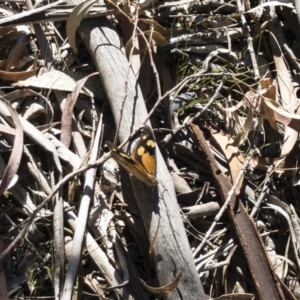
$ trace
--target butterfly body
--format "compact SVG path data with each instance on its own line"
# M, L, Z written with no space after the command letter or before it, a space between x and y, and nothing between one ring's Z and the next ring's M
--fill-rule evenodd
M145 125L140 137L130 156L129 156L124 152L118 149L110 142L106 141L106 143L109 147L111 151L111 156L127 171L135 176L136 178L150 186L154 186L157 185L156 172L156 144L154 136L152 131L149 126Z

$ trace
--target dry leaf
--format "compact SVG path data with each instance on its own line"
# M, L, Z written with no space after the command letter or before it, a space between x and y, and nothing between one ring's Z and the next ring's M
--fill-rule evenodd
M11 115L12 120L14 121L15 129L15 137L12 152L5 171L0 184L0 195L2 195L8 187L16 174L18 170L20 163L23 151L23 142L24 138L23 133L23 129L17 113L14 109L9 102L7 102L4 98L0 96L0 100L6 107L9 111Z
M12 135L14 136L16 131L15 130L14 128L1 124L0 125L0 133L3 133L7 134Z
M272 164L277 166L275 170L274 171L275 173L280 174L285 173L286 176L289 176L291 173L291 171L299 173L299 168L293 160L289 158L286 158L283 162L282 159L276 158L261 157L257 156L253 156L250 161L249 166L254 169L258 169L266 171L269 167Z
M97 1L98 0L90 0L81 3L74 8L72 12L71 12L67 21L66 27L66 31L68 38L69 43L75 54L77 54L77 50L75 38L76 36L76 31L82 20L88 13L90 9Z
M248 111L246 118L240 116L235 112L232 113L233 117L235 121L235 126L236 126L238 131L239 131L234 139L234 144L235 146L239 146L243 144L246 140L247 139L249 134L254 128L254 123L253 121L254 117L252 108L249 108Z
M267 98L265 98L264 101L269 108L270 108L279 115L286 119L290 121L294 119L295 120L300 120L300 116L292 113L287 112L282 106L275 101L271 99ZM281 122L284 124L286 123Z
M165 45L167 42L164 36L158 32L151 30L147 30L143 32L150 37L155 41L157 46L161 47Z
M175 289L177 286L179 282L181 275L181 271L174 280L169 284L162 287L157 288L148 286L141 278L140 281L143 287L149 291L150 291L155 294L162 294L167 293Z
M27 79L27 80L15 82L14 86L23 87L27 87L29 86L39 88L56 90L69 92L73 92L76 87L76 81L80 80L87 76L87 74L79 72L62 72L57 70L53 70L45 73L38 77L34 76ZM91 97L99 98L103 98L104 94L100 82L99 78L93 77L88 80L84 89L81 90L81 92Z
M231 294L223 295L217 298L213 298L210 300L253 300L255 298L253 294L246 294L234 293L236 294Z
M71 142L72 134L72 124L73 110L76 103L76 101L82 88L86 82L91 76L98 75L99 73L97 72L89 75L77 82L77 84L73 93L67 97L65 105L63 110L61 122L61 135L60 140L68 149L69 147Z
M232 178L232 182L236 182L235 181L243 165L243 161L244 161L243 155L239 152L239 149L235 146L234 145L234 141L230 136L219 131L217 132L213 130L211 130L212 137L214 138L214 142L219 145L219 146L222 150L225 156L229 166L230 172ZM238 187L237 186L236 192L239 193L241 187L243 182L243 180L241 180Z
M135 56L140 54L141 53L145 52L145 48L141 49L138 49L139 45L138 46L138 42L136 38L134 39L135 43L135 47L134 45L133 47L133 38L131 37L126 44L125 47L126 54L129 55L131 51L132 48L134 47L133 52L132 50L132 55Z
M266 97L264 97L264 104L268 107L267 110L269 110L269 108L273 110L274 116L276 121L289 127L300 133L300 117L298 114L294 114L287 111L278 103L275 101ZM265 114L264 107L261 105L262 97L258 97L257 94L252 91L248 91L244 96L245 102L247 106L251 106L255 111L257 113L264 118Z
M139 18L139 22L142 22L153 27L154 30L164 36L168 35L167 34L167 32L165 28L155 21L154 20L146 19L141 18L140 20Z
M13 72L0 70L0 79L10 81L14 81L25 80L35 75L36 75L37 69L33 68L35 69L27 71Z
M275 117L274 112L270 107L266 105L265 100L266 98L271 99L275 101L276 99L276 91L275 87L272 83L271 79L267 78L266 79L262 79L260 83L264 92L262 95L263 96L261 99L261 105L263 109L264 113L263 117L268 121L272 128L276 131L278 131L278 129Z
M285 60L284 56L281 52L281 56L273 55L277 73L277 79L283 108L289 112L294 113L298 105L298 100L296 97L295 91L289 70L288 69ZM286 126L285 128L284 141L281 151L280 157L282 158L287 156L293 148L297 140L298 134L296 131ZM273 99L273 97L267 97ZM280 51L279 46L278 49ZM299 108L298 111L299 114Z
M39 116L43 114L46 114L46 110L45 105L41 102L32 102L26 110L23 116L23 118L27 120L31 120L38 117Z

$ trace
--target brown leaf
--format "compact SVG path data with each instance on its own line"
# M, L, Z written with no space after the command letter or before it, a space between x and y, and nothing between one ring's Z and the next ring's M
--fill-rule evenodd
M154 20L146 19L141 18L140 20L139 18L139 22L142 22L148 25L153 26L153 29L157 32L164 36L168 35L167 34L167 32L165 28L155 21Z
M264 102L268 107L272 108L274 115L276 121L289 127L300 133L300 117L298 114L294 114L287 111L283 108L280 104L273 100L268 98L264 98ZM262 97L258 97L254 92L250 91L246 93L244 98L247 99L246 104L247 106L251 106L255 111L257 113L264 117L265 114L264 107L261 105Z
M177 286L179 282L181 275L181 271L177 276L170 284L157 288L148 286L141 278L140 281L143 287L149 291L150 291L155 294L160 294L167 293L175 289Z
M14 81L25 80L31 77L36 75L37 69L33 68L35 69L27 71L13 72L0 70L0 79L10 81Z
M275 117L274 112L265 102L265 99L271 99L275 101L276 97L276 90L274 85L272 85L272 83L271 79L267 78L261 80L261 85L264 90L266 90L262 95L261 103L264 113L263 117L268 121L272 128L276 131L278 131L278 129Z
M150 37L155 41L157 46L161 47L165 45L167 41L166 40L164 36L158 32L151 30L147 30L143 32Z
M223 133L223 132L211 130L212 137L214 138L214 142L219 145L219 146L222 150L225 156L229 166L230 172L232 179L233 183L236 179L243 165L243 161L244 161L243 155L239 152L239 149L235 146L234 145L234 140L228 135ZM238 194L243 182L243 180L241 180L239 185L237 188L236 193Z
M133 55L135 56L140 54L141 53L145 52L145 48L141 49L138 49L138 43L136 38L135 41L135 45L133 45L133 38L131 37L126 44L125 47L126 54L128 54L129 55L132 48L134 47L133 51L132 52Z
M67 147L69 147L71 142L72 132L72 124L73 110L77 100L80 92L86 82L90 77L98 74L98 72L89 75L77 82L74 92L70 95L68 95L62 114L61 127L61 135L60 139L63 144Z

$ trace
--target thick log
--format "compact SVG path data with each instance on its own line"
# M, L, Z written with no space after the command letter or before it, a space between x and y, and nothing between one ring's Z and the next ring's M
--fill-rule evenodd
M152 255L155 263L158 286L166 285L172 282L180 272L181 276L177 289L164 295L165 299L204 299L205 297L194 263L177 202L173 183L159 149L157 149L157 178L160 182L156 188L146 186L137 180L132 179L132 185L142 213L145 229L150 244L155 239ZM89 52L94 61L96 67L100 74L100 78L112 110L116 124L121 120L118 136L121 143L125 141L132 132L138 128L147 117L147 112L142 94L133 72L129 66L123 47L122 42L115 29L105 17L94 20L83 20L80 26L79 33ZM124 104L124 96L126 92L126 100Z

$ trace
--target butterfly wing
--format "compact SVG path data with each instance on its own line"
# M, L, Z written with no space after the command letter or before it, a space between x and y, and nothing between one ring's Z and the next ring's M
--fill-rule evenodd
M156 173L156 144L153 132L149 126L145 125L145 126L141 134L140 138L135 147L133 152L132 153L131 158L144 169L145 173L149 175L151 178L151 176L155 177Z
M125 153L122 151L117 149L111 142L107 141L106 142L106 143L109 147L111 151L111 155L124 169L130 173L132 173L135 177L144 182L149 186L153 186L157 184L157 179L156 181L155 172L153 176L152 177L152 173L148 173L147 169L145 168L143 164L143 160L145 161L144 157L143 156L141 161L140 159L135 160L136 152L139 148L140 140L139 140L136 147L134 149L132 157L130 157ZM156 160L155 162L155 167L154 169L156 173ZM149 163L152 163L147 159L145 160ZM141 158L139 155L138 154L138 158ZM152 133L150 128L149 128L151 133ZM141 136L142 138L143 134L143 132ZM147 155L147 153L144 154Z
M107 141L106 142L111 151L111 155L123 168L132 173L132 170L135 164L136 164L132 159L132 158L122 151L117 149L111 142Z

